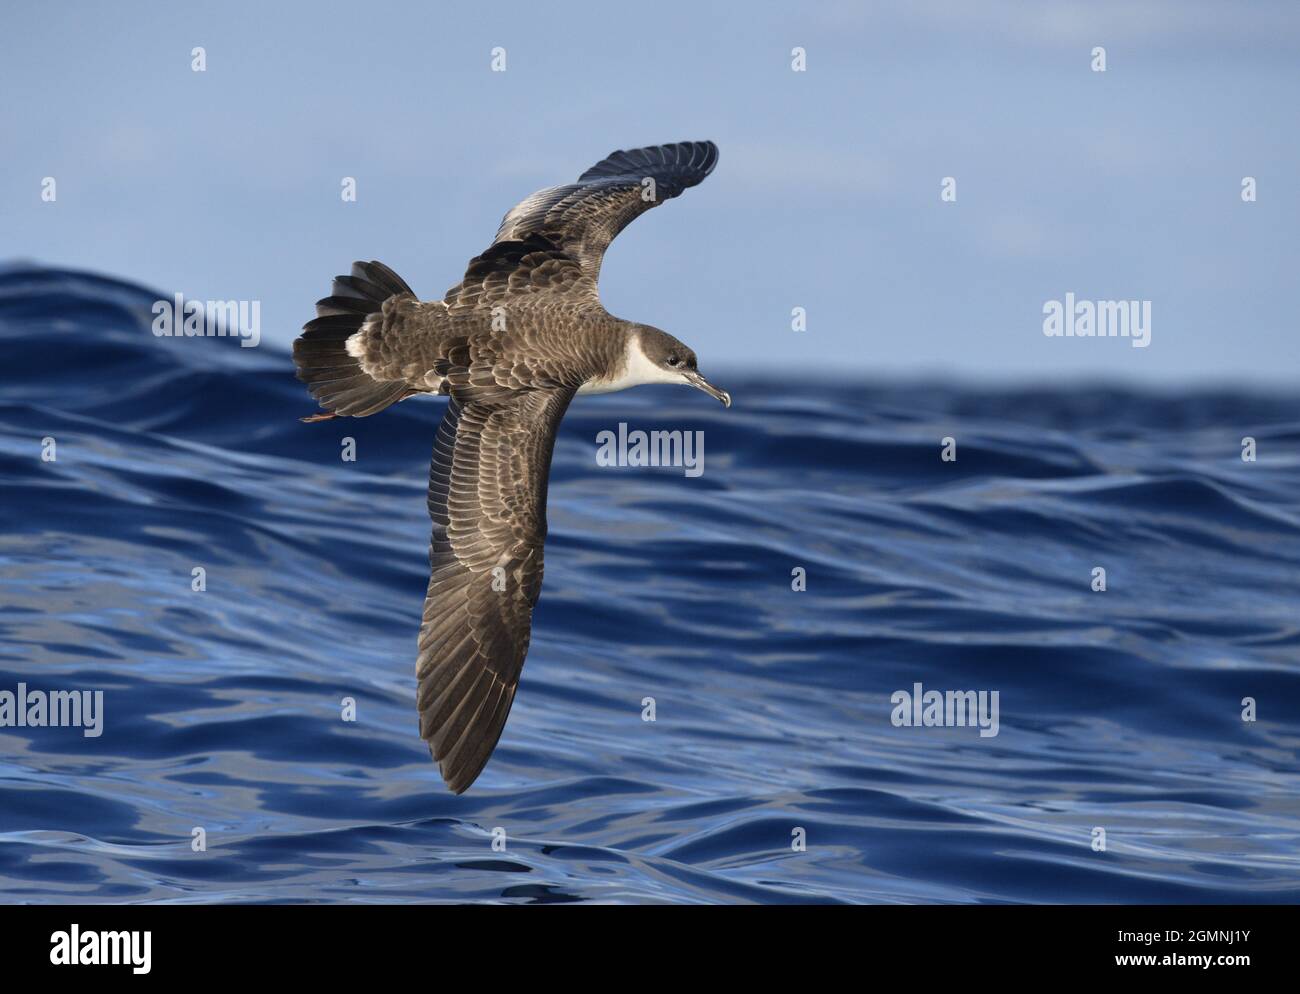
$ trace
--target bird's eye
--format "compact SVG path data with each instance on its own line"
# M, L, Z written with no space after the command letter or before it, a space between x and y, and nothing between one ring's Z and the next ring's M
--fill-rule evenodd
M679 357L675 354L669 356L666 361L668 365L673 366L679 365L680 361Z

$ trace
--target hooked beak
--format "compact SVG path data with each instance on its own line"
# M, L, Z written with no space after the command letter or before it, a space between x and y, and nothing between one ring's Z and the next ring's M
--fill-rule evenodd
M729 393L716 387L710 383L697 371L691 370L684 373L685 382L703 391L719 401L728 409L731 405L731 397Z

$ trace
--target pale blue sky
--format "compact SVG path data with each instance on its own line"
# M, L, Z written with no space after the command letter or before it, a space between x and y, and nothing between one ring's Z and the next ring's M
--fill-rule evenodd
M439 296L490 241L502 213L534 188L570 180L615 147L710 137L721 147L720 166L705 184L635 222L606 257L601 293L611 312L665 327L697 348L706 367L819 365L886 376L938 373L1037 380L1096 375L1174 381L1225 378L1294 382L1300 363L1294 295L1299 235L1300 6L1291 2L740 4L696 2L647 4L221 3L190 11L187 4L5 4L0 23L0 258L92 269L194 297L261 299L264 340L285 345L351 259L383 259L424 296ZM1135 350L1125 341L1044 339L1042 305L1072 290L1078 297L1152 300L1152 347ZM1239 186L1244 175L1258 178L1259 202L1243 204ZM58 179L58 203L39 201L42 176ZM358 203L340 201L341 177L357 177ZM940 202L941 177L957 178L958 203ZM808 333L790 331L791 307L808 309ZM1089 70L1092 46L1107 47L1108 72ZM492 47L507 48L508 72L490 72ZM190 72L190 50L206 47L208 72ZM807 49L807 73L790 71L792 47Z

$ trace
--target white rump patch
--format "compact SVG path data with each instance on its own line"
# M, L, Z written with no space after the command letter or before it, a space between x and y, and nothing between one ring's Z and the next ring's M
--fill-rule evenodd
M356 359L361 360L365 358L366 353L363 338L369 329L370 321L368 318L358 331L349 336L345 341L345 347L348 354Z

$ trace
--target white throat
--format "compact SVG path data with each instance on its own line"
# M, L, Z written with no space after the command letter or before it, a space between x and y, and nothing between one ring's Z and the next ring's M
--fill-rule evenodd
M581 394L593 394L613 392L641 385L660 383L670 383L681 384L685 382L681 373L661 367L650 360L641 347L640 332L634 332L628 337L622 370L611 379L587 381L577 392Z

